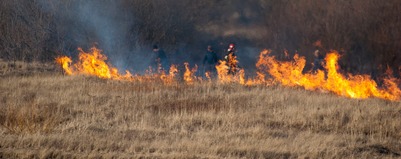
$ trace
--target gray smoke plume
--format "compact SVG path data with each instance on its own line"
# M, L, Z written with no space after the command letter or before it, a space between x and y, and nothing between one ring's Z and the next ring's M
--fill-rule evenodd
M77 52L76 48L81 47L86 50L93 46L100 48L109 58L109 62L121 70L125 70L136 65L144 69L149 62L143 55L139 53L141 49L131 46L136 38L135 32L131 28L135 22L135 18L123 5L119 0L114 1L104 0L87 0L83 1L79 0L61 1L53 1L41 0L39 4L44 11L53 13L55 18L57 18L56 22L64 24L62 29L69 41L74 41L72 52ZM68 55L76 55L73 53L64 53Z

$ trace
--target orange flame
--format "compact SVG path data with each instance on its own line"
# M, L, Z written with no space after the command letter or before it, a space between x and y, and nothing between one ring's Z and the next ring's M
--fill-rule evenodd
M69 57L63 56L64 57L60 57L56 58L56 62L60 64L64 70L67 75L72 75L73 73L73 72L69 67L72 62L72 61Z
M237 66L238 61L237 60L235 57L231 56L227 57L229 58L233 58L231 60L227 60L230 62L228 64L227 61L219 61L219 64L215 67L217 71L218 79L220 83L238 83L242 85L253 85L253 84L252 80L247 80L245 77L245 70L243 69L239 69Z
M367 75L354 75L350 74L346 75L341 74L337 63L340 57L338 53L334 51L327 54L325 60L325 71L321 70L315 72L303 73L306 62L306 58L295 54L292 61L277 61L274 56L270 56L271 50L265 50L260 53L259 58L256 64L257 70L255 78L246 79L245 70L237 68L238 60L234 57L229 57L231 62L224 61L220 61L216 68L219 83L236 83L247 86L254 85L263 85L267 86L279 83L284 86L295 87L302 87L308 90L323 90L332 92L338 95L351 98L364 99L372 97L380 98L390 100L400 100L401 95L401 91L398 87L397 83L397 79L391 76L392 73L390 69L387 70L387 76L383 81L383 87L379 87L376 82ZM67 75L77 75L81 74L95 76L107 79L128 80L130 81L135 80L141 82L153 82L158 81L168 85L179 82L177 76L179 72L176 65L171 65L169 74L159 70L158 73L153 73L150 68L147 75L133 75L127 70L125 75L120 74L117 69L106 63L107 57L100 52L102 51L94 47L87 53L79 48L79 61L72 65L72 59L67 56L56 58L56 62L61 65ZM191 69L188 63L184 63L185 69L183 76L183 80L188 84L193 84L196 82L202 82L201 78L196 76L197 66ZM211 82L210 72L205 73L206 78Z
M229 54L228 57L228 62L227 64L229 68L229 73L234 74L238 73L236 72L239 71L238 67L238 63L239 63L236 56L234 56L231 54Z
M80 51L79 56L79 62L71 66L72 61L71 58L65 56L57 58L56 57L56 62L57 62L62 65L63 68L68 75L75 75L80 74L96 76L101 78L108 79L128 79L132 78L132 74L128 71L127 70L125 75L123 75L119 74L118 69L111 66L106 63L107 58L105 55L101 54L101 50L98 49L94 47L92 47L90 52L88 53L84 52L81 48L77 49Z
M164 83L165 84L170 85L174 83L175 81L176 83L176 77L179 71L178 70L176 66L175 65L171 65L170 69L169 70L169 75L166 75L164 71L162 71L160 77Z
M325 85L326 89L331 91L339 95L354 98L358 98L365 99L371 97L376 97L391 100L399 100L401 93L400 89L396 85L395 80L391 78L385 78L385 84L386 88L379 89L376 82L369 77L371 76L365 75L353 75L349 74L348 79L343 75L338 73L338 69L337 62L340 55L336 52L330 52L326 57L326 64L325 68L328 70L327 81Z
M197 70L197 65L195 65L195 67L191 69L189 67L189 63L185 62L187 63L184 63L186 71L185 70L184 77L184 81L188 84L193 84L196 78L195 74Z
M278 82L285 86L301 86L308 90L314 90L318 89L330 91L338 95L352 98L365 99L370 97L374 97L391 100L400 100L401 92L393 78L385 79L385 84L386 88L381 89L377 86L376 82L367 75L353 75L349 74L347 78L338 71L338 66L337 62L339 58L339 54L335 51L328 53L325 59L326 63L325 68L327 70L327 74L320 70L316 73L310 73L302 74L306 61L304 57L300 57L296 54L294 57L294 61L290 62L280 62L276 60L274 56L268 56L270 51L266 50L261 52L257 67L261 70L265 70Z
M231 76L228 75L229 69L229 68L226 63L226 61L219 61L219 65L216 66L216 68L218 76L219 81L223 83L230 82L231 80Z

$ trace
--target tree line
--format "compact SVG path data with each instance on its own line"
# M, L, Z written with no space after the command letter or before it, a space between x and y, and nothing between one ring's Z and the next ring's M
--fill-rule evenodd
M46 0L1 0L0 5L0 58L8 60L39 61L53 61L55 57L62 54L73 55L78 47L86 48L96 45L118 57L125 58L128 54L131 58L156 44L163 46L172 56L186 52L191 54L180 55L193 60L200 59L207 44L212 43L218 45L222 42L235 42L242 46L273 49L278 53L288 49L290 53L298 52L310 59L314 50L319 49L323 51L338 50L343 53L342 62L347 71L354 72L368 72L373 70L382 71L388 66L398 71L401 60L401 18L399 14L401 10L401 1L397 0L378 1L374 0L299 0L295 1L287 0L218 0L201 1L191 0L154 0L150 1L136 0L90 0L86 1L76 0L62 0L58 1Z

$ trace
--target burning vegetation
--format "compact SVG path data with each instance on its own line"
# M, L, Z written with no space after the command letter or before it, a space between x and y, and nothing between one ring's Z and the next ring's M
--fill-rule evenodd
M106 62L108 58L98 49L94 46L89 52L86 52L79 48L79 61L74 63L71 58L65 56L56 58L56 62L61 65L67 75L84 75L95 76L105 79L146 82L162 82L167 85L172 84L179 84L181 81L187 84L191 85L195 83L216 81L220 83L237 83L246 86L260 85L265 86L277 85L278 84L290 87L301 87L307 90L318 91L328 91L336 94L340 96L359 99L378 98L395 101L400 99L401 95L401 91L398 87L398 80L390 75L382 80L384 85L380 86L368 75L363 75L343 74L339 67L338 62L340 56L336 51L332 51L327 54L324 60L324 70L311 71L304 73L306 58L295 54L292 61L278 61L275 57L270 55L271 51L267 50L262 51L256 64L257 71L256 76L245 76L246 73L244 69L236 68L234 71L232 66L237 66L239 60L228 60L235 63L227 63L227 61L221 61L216 66L217 78L213 78L212 73L207 71L204 75L197 74L198 67L196 65L191 69L189 63L184 63L185 71L181 75L176 65L171 65L168 73L162 69L158 68L156 72L150 68L145 75L135 74L125 70L125 74L121 74L119 70Z
M89 53L85 52L80 48L78 50L80 51L79 58L79 62L75 63L76 64L71 65L72 61L72 59L66 56L62 57L56 58L56 62L62 65L62 66L64 70L67 75L74 75L83 74L88 75L95 76L106 79L112 79L127 80L129 79L133 76L127 71L125 75L123 75L119 73L117 68L113 67L109 64L106 63L107 58L105 55L101 54L101 50L97 49L96 47L92 47Z

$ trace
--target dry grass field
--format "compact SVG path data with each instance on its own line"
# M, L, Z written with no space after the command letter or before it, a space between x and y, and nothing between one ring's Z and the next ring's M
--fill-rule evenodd
M237 84L201 83L192 85L178 84L167 86L161 84L105 80L86 76L64 76L60 73L35 69L37 73L10 72L9 65L1 65L0 77L0 158L397 158L401 157L401 103L376 99L360 100L341 97L325 92L314 92L277 86L270 87L256 86L248 87ZM26 69L22 63L20 70Z

